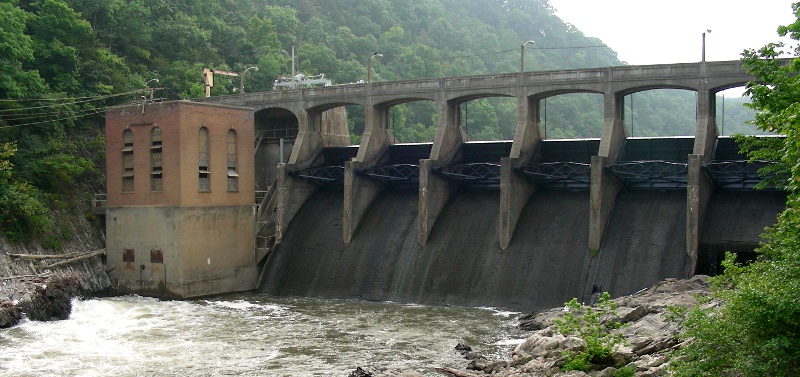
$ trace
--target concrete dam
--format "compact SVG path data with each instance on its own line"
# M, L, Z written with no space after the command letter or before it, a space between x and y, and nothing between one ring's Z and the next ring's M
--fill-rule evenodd
M421 247L417 241L418 196L415 191L393 190L382 193L370 208L350 244L344 246L341 237L341 190L320 191L303 207L295 220L300 226L291 226L269 263L266 283L261 291L271 294L347 298L443 305L508 307L522 309L537 309L562 305L566 298L581 296L585 266L590 261L588 250L588 192L545 191L528 202L517 228L518 236L505 251L500 249L498 237L499 191L495 189L472 189L457 193L450 200L436 224L426 245Z
M783 208L786 195L777 190L754 191L759 163L748 163L732 138L720 136L716 124L716 92L750 81L737 61L568 71L524 73L513 75L368 84L361 88L326 88L290 99L258 96L229 99L269 110L277 101L297 115L299 132L289 162L279 167L275 246L265 259L261 290L269 294L353 298L442 305L495 306L527 311L559 306L574 297L588 303L597 292L607 291L614 297L637 292L664 278L687 278L696 273L717 274L724 251L734 251L743 261L753 257L762 232ZM636 138L629 136L623 121L624 95L655 88L689 89L697 92L695 135L682 137ZM549 140L542 137L541 102L552 95L579 92L601 93L604 97L603 131L600 139ZM514 140L497 142L470 142L464 132L459 105L473 99L500 96L518 98L518 119ZM398 103L426 99L439 103L439 122L434 142L426 145L394 144L388 124L388 110ZM361 146L340 148L325 141L318 112L346 103L364 105L366 126Z
M687 157L677 157L694 141L690 138L659 138L630 140L622 151L639 165L669 162L679 170L659 175L613 178L621 184L598 251L590 249L590 185L587 171L547 183L530 180L536 191L521 205L519 217L507 248L500 247L501 189L496 182L455 185L423 247L418 241L420 195L417 186L385 184L366 210L349 243L342 241L345 190L337 184L321 186L300 208L276 250L268 257L261 291L268 294L401 302L437 305L488 306L528 311L557 307L575 297L590 302L594 293L607 291L614 297L633 293L665 278L685 278L697 273L717 274L724 251L737 252L744 259L751 258L764 228L772 223L785 204L785 194L777 190L757 191L751 187L758 180L740 175L733 189L720 180L711 194L702 228L697 262L687 252L687 178L679 169L687 165ZM591 161L591 150L599 144L597 140L543 141L536 166L544 166L557 160L578 164ZM462 161L492 160L503 142L463 144ZM735 143L727 137L717 141L718 156L742 161L743 156L721 156ZM647 153L650 159L643 163L637 153ZM534 174L533 178L553 179L554 175L542 177ZM399 161L386 161L388 167ZM613 165L603 169L614 172ZM525 175L522 168L515 175Z

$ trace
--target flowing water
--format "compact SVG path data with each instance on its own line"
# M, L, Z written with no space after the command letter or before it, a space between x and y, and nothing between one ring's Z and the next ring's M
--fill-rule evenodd
M19 376L346 376L358 366L372 366L416 371L428 376L437 375L432 368L444 366L463 368L467 362L453 348L459 342L469 344L477 351L492 357L507 357L510 349L525 335L515 328L516 314L485 308L436 307L377 302L276 297L244 294L189 301L168 301L132 296L74 301L71 318L65 321L45 322L26 321L11 329L0 330L0 375Z

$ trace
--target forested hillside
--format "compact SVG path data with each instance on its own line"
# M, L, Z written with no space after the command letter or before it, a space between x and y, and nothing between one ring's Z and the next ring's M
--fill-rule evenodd
M337 85L367 79L366 61L378 51L384 56L371 62L376 81L516 72L519 68L519 46L527 40L535 41L525 48L525 68L529 71L621 65L614 51L559 18L547 0L186 0L0 0L0 215L0 230L12 239L23 241L37 234L58 243L58 238L69 236L53 230L49 208L74 208L76 202L88 202L90 193L104 191L103 112L110 106L140 101L147 88L159 88L155 97L166 99L203 97L202 68L240 72L251 66L259 69L247 72L247 92L270 90L274 79L291 73L290 50L296 50L296 71L312 75L323 73ZM640 93L628 111L635 136L691 134L694 126L694 93ZM569 95L547 100L545 120L548 138L599 136L602 122L602 99L595 95ZM516 101L506 99L472 100L464 110L469 137L480 140L512 138L516 120ZM395 107L392 111L392 128L400 141L430 141L435 131L435 104L421 102ZM217 75L211 95L229 94L239 86L238 78ZM363 112L349 109L354 142L363 128ZM742 120L726 120L732 126Z

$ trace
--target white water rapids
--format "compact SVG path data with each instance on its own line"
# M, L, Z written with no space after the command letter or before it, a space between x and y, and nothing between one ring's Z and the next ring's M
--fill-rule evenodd
M513 326L517 314L482 308L437 307L358 301L275 297L245 294L190 301L168 301L132 296L74 301L70 320L47 322L25 321L15 328L0 330L0 375L17 376L346 376L358 366L374 366L416 371L428 376L435 376L434 367L448 366L462 369L467 362L453 347L460 342L471 345L476 351L492 357L506 357L518 338L524 337Z

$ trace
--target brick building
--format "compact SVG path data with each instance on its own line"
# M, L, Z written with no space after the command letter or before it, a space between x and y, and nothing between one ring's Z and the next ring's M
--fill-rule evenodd
M118 108L106 112L107 207L106 212L108 274L121 290L158 297L183 298L254 289L258 278L255 265L254 216L254 125L252 109L181 101L174 101Z

